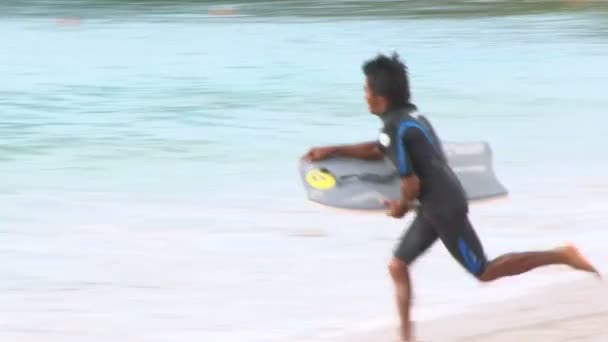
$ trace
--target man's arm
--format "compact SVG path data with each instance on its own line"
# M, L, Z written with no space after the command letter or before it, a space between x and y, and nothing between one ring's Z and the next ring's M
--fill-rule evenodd
M337 156L350 157L354 158L363 159L375 160L383 158L383 154L375 140L370 142L366 142L355 144L342 145L330 146L332 151L331 155Z
M422 167L422 159L425 153L419 153L428 147L429 142L421 131L416 127L412 127L402 130L398 140L399 145L397 151L398 170L401 178L400 187L400 199L398 205L402 210L407 211L411 205L412 201L418 197L420 193L420 181L415 172L416 167Z
M401 178L400 187L400 204L398 204L404 208L409 209L410 205L411 205L412 201L418 197L420 192L420 180L415 174L411 174L411 175Z
M378 160L383 158L383 153L380 149L377 141L373 141L369 142L365 142L356 144L338 145L314 148L304 155L303 158L313 160L320 160L332 156L338 156L349 157L367 160Z

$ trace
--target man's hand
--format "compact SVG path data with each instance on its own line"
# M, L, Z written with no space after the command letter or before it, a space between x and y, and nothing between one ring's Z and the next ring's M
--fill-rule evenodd
M383 199L382 201L385 206L387 206L387 210L386 215L395 218L402 218L407 213L409 209L408 205L404 203L400 200L387 200Z
M325 159L331 155L335 150L333 147L315 147L310 149L307 153L302 156L301 159L311 161L316 161Z

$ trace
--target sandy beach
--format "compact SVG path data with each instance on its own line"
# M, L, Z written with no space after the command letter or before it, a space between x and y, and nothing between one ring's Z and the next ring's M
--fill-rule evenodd
M421 325L419 333L422 340L443 341L552 341L608 341L608 283L592 278L542 289L522 298L457 317L452 317Z
M528 295L507 302L491 305L475 311L460 315L447 317L427 322L422 322L417 325L417 341L467 341L502 342L523 341L546 342L571 341L598 342L608 341L608 282L591 277L547 287L532 292ZM349 336L340 341L362 342L381 341L397 341L394 329L384 328L355 336Z

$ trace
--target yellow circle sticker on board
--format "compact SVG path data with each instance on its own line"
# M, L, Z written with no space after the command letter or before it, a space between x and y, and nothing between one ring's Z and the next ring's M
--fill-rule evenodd
M336 182L334 178L330 173L322 171L318 169L313 169L306 174L306 180L313 188L324 190L329 189L335 186Z

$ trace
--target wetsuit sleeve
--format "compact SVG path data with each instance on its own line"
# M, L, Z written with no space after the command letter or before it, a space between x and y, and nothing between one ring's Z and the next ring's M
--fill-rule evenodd
M421 153L423 149L427 148L428 142L423 131L415 124L411 124L409 121L401 124L398 128L397 137L398 135L397 157L399 173L401 177L406 177L415 174L418 168L423 165L423 161L419 159L425 153Z

